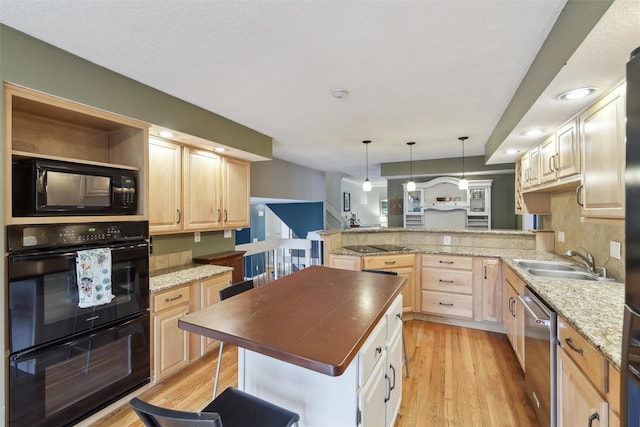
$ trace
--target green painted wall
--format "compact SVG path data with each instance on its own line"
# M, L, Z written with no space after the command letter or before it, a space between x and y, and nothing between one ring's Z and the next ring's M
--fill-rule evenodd
M231 238L225 238L223 231L211 232L201 232L201 241L196 243L194 240L194 232L157 236L153 236L151 240L151 245L152 255L160 255L177 252L191 250L194 257L199 256L235 250L235 230L231 230Z
M272 138L232 121L71 54L6 26L0 24L0 80L36 90L157 125L163 126L268 158L272 157ZM193 233L187 233L171 236L158 236L153 239L155 255L190 249L197 255L233 250L235 243L235 232L231 238L224 238L222 232L202 233L201 242L194 244ZM0 130L4 130L4 124L0 122Z
M5 26L0 25L0 75L3 80L88 105L186 133L268 158L272 157L272 138L225 118L102 67Z

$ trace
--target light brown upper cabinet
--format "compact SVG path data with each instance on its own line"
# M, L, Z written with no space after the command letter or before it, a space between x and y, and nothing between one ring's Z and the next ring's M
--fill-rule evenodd
M561 127L552 135L546 139L539 145L540 155L540 184L550 184L559 185L565 182L564 178L571 177L576 177L571 182L579 180L580 167L581 163L580 158L581 153L580 148L580 143L577 132L577 126L576 119L572 119Z
M148 181L147 168L148 125L139 121L85 105L25 88L4 83L4 212L5 224L26 224L34 222L34 217L14 216L12 208L13 198L12 165L14 161L26 158L35 158L78 163L84 165L104 166L135 171L137 175L137 209L132 215L101 216L100 221L138 221L147 219L147 196L145 188ZM40 223L52 223L69 222L69 216L43 216L36 219ZM96 220L96 216L73 216L73 222L90 222ZM95 188L91 190L99 192L105 189Z
M221 157L211 152L204 151L189 147L183 147L183 183L182 187L183 195L183 230L188 231L207 230L218 229L222 227L223 216L221 202L221 192L222 188L221 177Z
M521 157L521 172L522 188L526 190L539 184L539 147L537 146Z
M625 111L624 86L619 86L592 106L579 115L579 119L583 153L582 187L578 189L577 199L582 206L583 215L588 218L599 218L622 219L625 215L625 183L624 179L625 163Z
M230 158L224 158L222 163L224 183L222 220L225 228L233 228L248 227L250 223L250 163L246 161Z
M249 162L219 156L215 153L154 138L149 139L150 174L150 234L162 234L193 231L212 231L227 228L249 227Z
M578 175L581 171L581 149L580 140L578 136L578 127L577 120L573 119L562 126L556 133L557 152L555 162L553 163L556 173L557 179Z
M182 216L182 200L181 187L182 165L182 146L154 138L149 138L149 172L150 176L149 195L150 210L149 215L150 233L167 232L176 232L181 230Z

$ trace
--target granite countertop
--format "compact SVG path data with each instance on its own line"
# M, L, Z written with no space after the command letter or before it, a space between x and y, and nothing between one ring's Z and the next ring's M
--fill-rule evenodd
M624 284L619 282L599 282L576 280L544 278L532 275L515 263L513 259L531 259L557 261L567 261L567 259L551 253L541 253L530 250L507 249L429 245L405 245L407 251L364 254L340 248L331 252L336 255L369 256L409 253L444 254L460 256L492 257L499 258L515 271L548 305L571 325L616 367L620 370L624 303Z
M232 267L221 266L205 264L191 264L162 270L151 273L149 283L149 290L152 294L158 292L195 281L204 279L228 272L233 271Z

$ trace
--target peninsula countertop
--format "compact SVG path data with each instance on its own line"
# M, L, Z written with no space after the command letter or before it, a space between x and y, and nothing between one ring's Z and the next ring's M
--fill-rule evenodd
M312 266L220 302L204 309L180 318L178 324L182 329L239 346L277 359L332 376L341 375L352 361L371 332L398 295L406 279L399 276L367 273L316 266Z
M378 254L363 254L343 248L337 248L331 252L336 255L367 256L385 255L401 253L445 254L449 255L498 258L510 267L549 305L609 360L618 370L621 365L621 355L624 302L624 284L619 282L598 282L577 280L545 278L531 275L517 264L513 259L534 259L558 261L568 260L552 253L538 252L531 250L432 245L413 245L407 244L403 251Z

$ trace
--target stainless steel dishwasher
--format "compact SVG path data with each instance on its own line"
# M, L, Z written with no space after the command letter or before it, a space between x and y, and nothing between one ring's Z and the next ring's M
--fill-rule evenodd
M534 406L538 421L541 427L556 427L557 423L556 383L557 375L556 359L557 347L557 314L527 287L524 294L519 297L525 308L525 388Z

